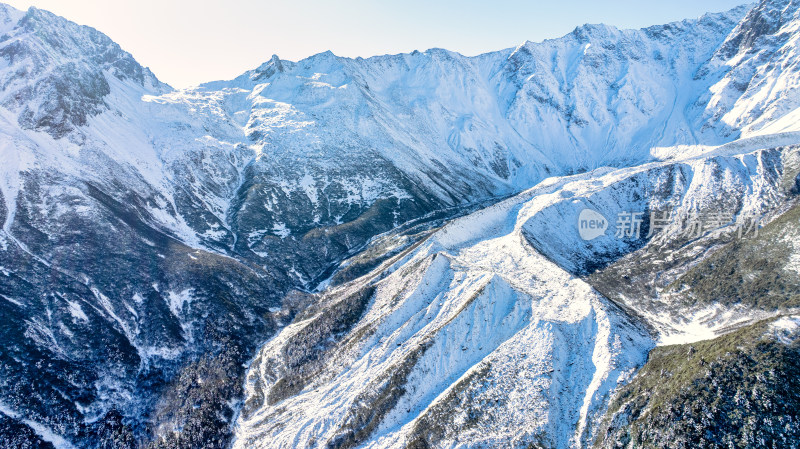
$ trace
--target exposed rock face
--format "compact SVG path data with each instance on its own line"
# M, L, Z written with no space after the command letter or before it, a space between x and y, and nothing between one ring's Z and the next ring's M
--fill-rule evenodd
M3 71L2 83L4 97L3 106L18 114L20 127L47 132L58 139L88 123L88 118L109 109L104 98L112 91L105 74L144 87L161 91L168 90L148 70L143 68L128 54L106 36L93 29L76 25L48 12L33 8L23 14L3 4L3 45L0 55L8 64Z

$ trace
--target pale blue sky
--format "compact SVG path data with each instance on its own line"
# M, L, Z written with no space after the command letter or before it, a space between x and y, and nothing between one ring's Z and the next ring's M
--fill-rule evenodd
M537 41L564 35L582 23L604 23L625 28L635 28L698 16L707 11L724 11L746 2L746 0L675 0L656 2L637 0L582 0L538 1L499 0L488 2L468 0L425 1L421 0L388 1L350 0L331 1L183 0L149 0L127 1L102 0L4 0L22 10L32 5L54 12L78 23L92 26L107 34L135 56L140 63L150 67L159 78L179 88L207 81L232 78L277 54L283 59L296 60L330 49L337 55L351 57L404 52L440 47L471 55L515 46L526 40Z

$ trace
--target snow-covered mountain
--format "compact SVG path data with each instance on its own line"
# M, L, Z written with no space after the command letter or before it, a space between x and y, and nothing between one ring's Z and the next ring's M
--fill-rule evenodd
M660 290L658 296L617 297L602 277L578 278L569 272L583 273L582 264L613 266L624 256L641 264L649 250L680 257L685 249L694 252L692 262L705 259L698 249L710 252L722 233L732 233L748 217L782 209L793 203L798 158L800 146L774 147L780 138L740 146L736 151L722 149L691 159L552 178L508 200L453 221L430 235L418 247L397 255L366 276L326 292L315 306L262 347L248 375L245 406L239 420L237 447L294 447L301 441L317 447L586 447L593 443L604 407L614 389L644 364L653 345L714 338L721 330L781 314L775 307L742 303L719 312L709 303L683 304L683 296ZM730 210L734 219L687 241L679 221L657 233L653 239L621 240L613 224L605 236L585 243L578 234L579 213L587 207L614 218L622 211L663 210L665 205L681 212L718 213ZM682 274L691 266L685 262L672 270ZM359 320L352 320L353 308L364 309ZM797 277L790 267L785 275Z
M45 441L60 447L93 447L112 440L123 446L150 439L163 446L224 447L239 406L245 362L252 357L235 434L240 447L470 446L535 444L558 448L590 446L613 391L632 378L654 345L710 338L730 326L776 315L785 303L731 305L717 298L686 305L673 282L701 276L689 270L731 243L718 232L687 239L673 228L651 238L624 241L612 234L585 243L574 225L585 206L613 220L619 213L673 208L682 213L730 212L729 229L755 213L777 221L791 207L798 190L800 5L792 0L764 0L756 5L639 31L588 24L563 37L470 58L441 49L356 60L323 53L295 63L274 57L235 79L175 91L102 34L41 10L0 7L0 196L0 314L0 436L19 445ZM619 273L647 282L617 283Z

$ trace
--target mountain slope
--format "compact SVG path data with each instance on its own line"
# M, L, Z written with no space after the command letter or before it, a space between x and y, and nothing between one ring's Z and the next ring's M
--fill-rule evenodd
M759 323L715 339L692 344L661 347L651 353L649 362L631 383L623 387L611 407L609 418L604 424L605 432L600 431L595 447L662 447L666 448L693 447L719 448L724 447L775 447L796 448L800 439L800 428L797 424L798 378L797 373L799 358L797 339L799 317L795 315Z
M623 211L654 210L671 203L677 210L723 208L716 198L737 198L730 209L734 223L723 223L707 234L725 232L755 212L779 211L794 200L794 193L785 189L785 178L798 179L791 162L797 155L798 147L751 151L745 145L743 152L721 156L716 151L706 157L550 179L511 199L448 223L417 246L385 263L370 274L331 291L262 348L248 374L246 403L237 427L237 447L293 447L299 440L312 447L490 447L494 445L558 447L584 447L592 444L606 403L614 390L644 364L654 342L668 338L698 339L695 328L681 323L706 311L663 297L657 310L642 296L620 301L622 309L564 268L579 274L632 257L666 241L683 241L678 222L650 238L631 241L617 237L613 225L605 236L585 243L578 235L579 212L588 207L610 218ZM716 317L705 333L777 312L759 304L747 305L740 312ZM695 251L694 260L712 259ZM682 244L697 249L698 240ZM590 276L587 281L606 287Z
M320 305L319 316L303 316L262 349L254 364L247 385L249 399L239 425L241 447L291 447L298 441L310 441L312 446L351 447L404 447L419 440L434 445L465 441L499 444L514 435L520 441L545 441L560 448L573 438L580 440L586 424L609 389L642 363L651 343L646 334L584 283L569 276L525 244L520 224L526 222L525 199L545 197L560 186L549 185L448 224L410 253L402 254L375 273L334 291ZM344 333L328 330L338 301L346 301L354 295L366 296L359 320ZM317 344L308 335L333 335L335 339L321 356L326 363L309 373L318 362L297 363L293 358ZM303 385L294 385L296 372L312 379ZM629 345L626 351L619 347L622 340ZM350 318L350 308L340 309Z
M448 304L465 310L438 311L436 329L420 330L418 343L434 347L404 354L388 351L379 373L393 372L396 363L407 376L422 376L415 369L436 359L437 350L465 345L464 355L442 371L449 379L404 400L416 403L404 412L396 403L365 423L359 408L320 434L346 444L369 441L374 432L391 439L425 434L437 441L455 438L444 430L427 427L433 416L418 413L473 367L497 355L493 377L518 355L512 344L536 328L537 320L563 321L545 305L524 305L548 296L542 287L516 284L528 269L554 275L540 280L552 289L565 284L581 301L565 324L545 331L541 353L554 353L565 341L582 343L580 357L534 362L535 372L585 366L580 382L574 384L558 376L542 377L549 387L574 392L555 409L581 424L577 432L556 426L543 408L532 411L529 433L560 447L586 440L606 395L623 375L641 364L652 339L641 334L640 325L602 295L631 310L624 291L611 288L594 269L623 269L626 255L659 247L604 239L587 246L575 239L551 234L546 225L574 212L567 177L584 171L585 182L599 182L625 194L585 193L609 215L628 207L657 207L636 196L640 185L663 203L676 199L687 210L707 209L718 198L749 198L745 201L726 201L734 214L779 213L791 198L793 149L797 143L797 6L793 0L767 0L753 7L640 30L587 25L562 38L469 58L439 49L369 59L345 59L326 52L295 63L275 58L231 81L212 82L186 91L169 88L101 33L34 8L26 12L0 7L0 306L3 316L0 382L3 438L29 442L52 436L78 447L94 447L111 435L132 445L136 438L187 447L206 437L212 447L226 444L245 369L240 365L301 310L300 321L342 301L344 324L329 321L310 339L327 348L329 327L338 335L361 327L364 316L381 321L412 310L373 309L370 278L357 278L412 247L423 261L441 252L458 251L463 265L442 268L429 282L439 282ZM434 237L417 247L443 221L511 196L518 205L539 204L543 209L516 214L511 209L498 219L505 232L468 230L472 240L431 248ZM492 311L493 324L509 321L508 333L490 337L497 350L452 340L469 322L470 306L501 307ZM563 202L538 203L535 197L518 197L536 184L555 176ZM484 251L494 245L519 257L484 267ZM314 363L314 370L331 373L324 351L293 363ZM292 401L309 380L297 379L275 398ZM417 329L422 323L386 324L379 332ZM615 350L616 335L635 343L630 351ZM515 422L498 418L495 439ZM476 382L447 400L472 404L463 396ZM666 336L672 315L654 324ZM418 278L414 270L396 275L395 282ZM588 367L596 351L604 364L594 371ZM332 287L327 300L307 292ZM228 379L196 386L191 378ZM450 276L465 276L464 284L446 282ZM366 344L353 334L353 349ZM247 421L248 430L258 434L256 423Z

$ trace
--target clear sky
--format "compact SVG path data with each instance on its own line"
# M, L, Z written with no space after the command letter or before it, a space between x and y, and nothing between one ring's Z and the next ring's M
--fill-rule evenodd
M232 78L278 54L282 59L297 60L329 49L338 55L351 57L404 52L440 47L470 55L516 46L526 40L536 41L562 36L583 23L604 23L624 28L635 28L698 16L707 11L726 11L749 0L674 0L654 2L643 0L560 0L538 1L505 0L485 1L463 0L382 0L302 0L288 1L228 0L1 0L19 9L26 9L31 5L48 10L81 24L93 26L111 37L145 66L149 66L160 79L176 87L184 87L206 81Z

